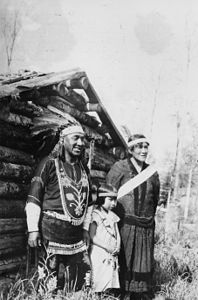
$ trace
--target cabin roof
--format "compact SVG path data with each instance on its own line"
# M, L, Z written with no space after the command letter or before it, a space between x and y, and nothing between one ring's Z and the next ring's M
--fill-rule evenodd
M97 94L88 77L86 73L79 69L73 69L71 70L58 72L54 72L46 74L33 72L26 72L17 76L6 78L2 78L0 75L0 102L5 101L9 97L16 98L20 97L20 94L26 92L34 90L38 90L52 85L61 83L67 85L68 80L86 78L86 83L84 89L84 91L89 99L89 103L96 104L100 104L100 109L97 113L102 123L106 125L110 129L110 133L111 137L116 145L126 148L126 143L122 136L115 125L102 102Z

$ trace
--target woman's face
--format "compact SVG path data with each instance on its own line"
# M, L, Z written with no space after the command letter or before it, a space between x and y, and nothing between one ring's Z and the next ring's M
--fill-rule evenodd
M116 207L117 203L117 199L114 197L106 197L103 205L102 206L107 210L111 210Z
M146 159L148 154L148 143L144 142L142 143L138 143L138 144L133 146L133 149L129 150L129 152L137 161L141 162L145 162Z

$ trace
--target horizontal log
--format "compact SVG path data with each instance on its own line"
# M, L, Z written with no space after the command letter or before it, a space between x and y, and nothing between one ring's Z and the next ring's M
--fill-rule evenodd
M42 112L42 108L29 101L29 103L26 99L26 101L22 101L15 99L10 99L9 102L10 111L18 114L26 116L30 118L37 116L39 116ZM30 92L29 94L31 94Z
M62 101L58 100L55 101L55 99L54 97L50 97L50 105L53 106L63 112L65 112L69 114L75 118L81 123L91 127L93 128L97 128L99 124L99 123L96 119L81 111L80 111L76 108L74 108L68 105Z
M18 125L24 127L29 127L33 124L31 119L25 116L20 115L9 112L5 114L6 113L0 112L0 120L4 121L13 125L17 125L18 127Z
M0 219L0 234L5 233L11 232L18 233L20 232L24 233L26 229L26 219L24 218L10 218L8 219Z
M66 100L58 96L50 96L48 97L40 98L36 100L36 103L44 107L52 106L59 110L63 113L65 113L69 114L78 120L82 123L94 128L98 127L99 122L94 118L82 112L68 104L67 104ZM43 110L42 116L39 117L41 117L46 115L47 114L46 110Z
M61 97L61 99L64 99L66 104L67 103L70 106L75 107L82 111L84 111L86 107L86 101L84 97L78 93L72 90L69 90L61 81L61 83L55 86L53 86L53 91L56 92L57 95Z
M32 147L31 138L29 129L11 125L6 122L0 121L0 145L3 146L15 149L24 151L30 153L31 153Z
M35 162L32 156L22 151L17 150L6 147L0 146L0 161L8 162L13 163L19 164L28 165L32 166Z
M24 201L27 199L22 200L4 199L0 199L0 217L1 219L6 218L25 218L25 206L26 202Z
M95 146L92 151L91 166L91 168L98 170L109 171L109 170L113 164L114 164L116 160L115 160L114 156L108 154L110 153L103 151L103 150L98 148ZM90 152L89 148L86 148L85 153L86 156L88 160L89 158Z
M68 99L68 101L72 103L75 107L82 111L85 111L86 109L86 102L87 102L85 98L80 94L74 91L75 90L70 90L70 94L69 95L66 99Z
M67 105L73 107L75 106L73 105L68 101L66 99L59 95L46 95L46 94L41 97L37 98L33 100L35 104L42 108L43 107L47 108L48 105L50 105L50 101L56 101L62 103L62 102ZM48 93L50 92L49 90Z
M29 153L31 156L33 153L33 147L32 142L28 142L20 140L17 141L17 138L7 137L2 132L2 128L0 128L0 145L4 147L12 148L17 150Z
M11 182L0 181L0 198L6 198L21 199L25 199L27 196L28 190L29 188L27 184L22 184Z
M29 129L23 128L19 126L15 126L7 123L8 122L0 121L0 134L5 136L5 138L12 138L18 140L30 141L30 133Z
M0 261L1 259L1 258L10 256L11 257L14 255L12 254L17 255L21 255L26 253L26 248L24 244L24 242L20 243L11 245L13 246L8 248L2 249L0 249Z
M81 103L86 100L85 99L81 100L80 99L76 100L74 98L74 94L76 99L83 96L78 94L73 91L71 91L72 93L70 97L69 96L64 98L57 96L47 96L37 99L35 103L42 106L47 107L51 110L50 107L54 107L54 108L59 110L60 112L69 114L74 117L81 123L96 130L100 134L102 134L109 133L109 129L105 124L101 124L92 116L83 112L83 111L87 111L86 104L87 103ZM76 105L76 107L72 107L72 103ZM47 114L44 110L43 115ZM89 104L92 105L96 105L94 104ZM70 101L70 103L67 102ZM76 102L79 101L79 103Z
M61 82L57 84L52 86L53 87L51 87L54 94L64 98L67 94L68 96L70 92L69 90L66 86L64 82Z
M107 147L108 147L108 148L113 146L113 142L112 139L108 139L106 136L99 133L95 130L87 126L83 125L82 124L83 129L85 132L86 137L89 141L93 140L95 141L97 145L101 145Z
M0 260L0 274L3 274L11 271L12 270L17 270L21 268L23 266L25 266L26 262L26 255L21 255L23 256L20 256L12 258L5 260Z
M99 178L106 179L106 172L105 171L95 170L90 170L91 179L92 178Z
M48 96L49 102L48 106L49 105L52 104L50 103L57 101L55 102L63 103L69 106L70 107L76 108L75 107L74 103L73 105L70 99L65 97L64 99L63 97L59 95L55 95L53 96Z
M1 238L0 249L4 249L13 247L13 245L20 245L24 247L26 245L27 239L25 235L26 234L21 234L11 233L13 234L9 233L11 234L1 234Z
M109 153L108 149L104 150L104 148L102 149L95 146L94 149L93 153L93 157L96 157L99 161L103 162L101 161L109 162L111 164L115 163L116 160L114 156L109 154Z
M79 69L74 69L76 70L71 70L62 72L50 73L46 75L36 77L32 79L23 80L18 82L7 85L3 85L0 90L0 100L4 102L5 98L11 96L16 98L17 97L22 93L32 90L45 87L52 85L57 84L68 79L79 78L86 76L84 72L79 71Z
M85 76L80 78L74 79L69 79L65 81L65 84L67 88L82 89L87 89L89 82L87 77Z
M4 75L6 76L1 76L0 81L0 82L2 85L14 83L22 80L26 80L34 77L36 77L41 75L43 75L36 72L24 71L23 74L10 74L8 76Z
M21 82L20 86L24 88L27 87L30 89L31 88L40 88L47 87L52 85L57 84L61 82L66 83L67 80L71 80L74 79L78 80L82 78L86 77L86 73L78 69L72 69L74 70L63 71L46 74L43 75L35 78L33 79L26 80L22 82Z
M34 124L33 131L36 126L37 129L37 127L42 129L43 128L49 129L54 128L58 128L61 126L65 125L65 123L72 119L73 121L73 119L68 113L64 113L51 106L48 105L47 108L43 108L43 114L40 116L33 119Z
M24 183L30 181L32 176L33 170L31 167L23 165L14 164L10 163L0 162L0 178L3 179L15 180Z
M99 105L101 104L95 103L91 104L93 103L87 103L86 108L87 111L91 112L95 111L93 112L101 112L102 110L101 106Z
M32 142L25 143L27 142L19 140L18 141L17 143L17 139L7 138L3 135L2 135L0 131L0 145L4 147L12 148L17 150L26 152L30 154L31 155L33 155L34 151L34 148Z
M41 106L42 109L42 105L44 107L47 107L49 105L50 101L49 97L47 96L42 96L44 97L40 97L33 100L35 104Z

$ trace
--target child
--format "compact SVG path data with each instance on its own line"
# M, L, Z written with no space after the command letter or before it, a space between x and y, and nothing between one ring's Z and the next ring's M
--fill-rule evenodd
M119 217L115 213L111 211L117 204L117 192L114 187L105 184L99 188L98 192L98 196L96 202L96 206L93 211L92 218L92 222L90 226L90 237L91 239L90 256L92 268L92 280L93 288L95 292L102 292L106 291L110 289L116 289L120 288L119 277L118 273L119 269L118 262L118 255L120 248L120 235L118 229L118 225Z

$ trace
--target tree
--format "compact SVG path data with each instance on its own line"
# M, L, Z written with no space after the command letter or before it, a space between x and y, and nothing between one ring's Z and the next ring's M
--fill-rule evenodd
M14 49L16 44L16 40L20 30L21 26L20 18L20 14L19 10L14 9L14 10L9 9L9 7L5 7L7 8L1 9L0 16L0 32L5 46L5 50L7 62L8 71L10 72L11 70L11 65L13 58Z
M161 71L160 69L157 80L157 84L154 91L154 95L153 104L151 118L151 123L150 136L152 137L153 128L154 124L155 113L156 111L157 101L159 93L160 86L161 80Z

